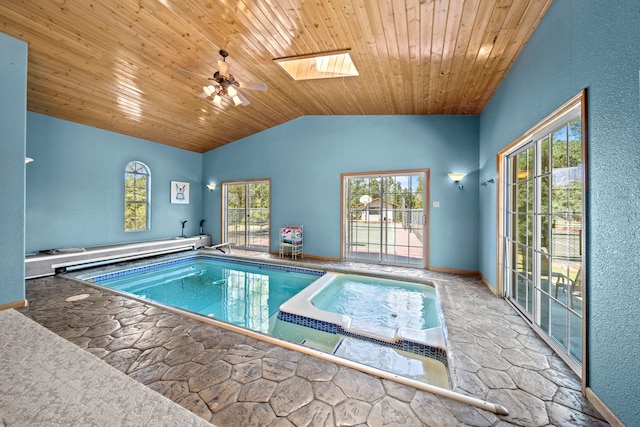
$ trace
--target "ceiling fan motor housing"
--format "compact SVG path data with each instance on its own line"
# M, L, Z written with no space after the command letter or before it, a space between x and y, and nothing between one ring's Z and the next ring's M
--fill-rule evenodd
M226 77L219 75L221 74L217 71L213 74L213 79L220 87L226 91L227 88L232 85L238 87L239 85L235 80L233 76L229 74L229 78L224 78Z

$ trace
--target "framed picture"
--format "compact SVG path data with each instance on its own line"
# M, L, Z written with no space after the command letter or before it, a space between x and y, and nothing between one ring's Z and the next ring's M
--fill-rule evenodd
M171 192L170 190L171 198L171 204L189 204L189 183L187 182L171 181Z

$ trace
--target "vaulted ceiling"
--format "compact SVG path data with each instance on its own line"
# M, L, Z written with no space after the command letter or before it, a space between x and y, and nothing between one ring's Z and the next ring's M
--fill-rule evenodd
M480 114L553 0L125 0L5 0L0 3L0 31L29 43L27 107L30 111L202 153L304 115L393 115L454 114L471 115ZM312 54L347 49L360 76L331 79L295 81L274 62L275 58ZM198 96L208 81L203 77L177 71L181 69L210 77L217 70L220 48L230 53L226 60L236 80L266 83L267 92L240 90L251 105L236 107L226 99L221 108Z

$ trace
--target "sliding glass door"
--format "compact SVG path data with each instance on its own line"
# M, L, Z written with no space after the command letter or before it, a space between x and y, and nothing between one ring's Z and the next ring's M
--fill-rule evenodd
M254 181L223 183L223 241L228 242L233 246L246 249L269 250L269 218L270 184L268 180Z
M549 338L551 343L578 365L582 364L583 291L584 205L584 177L581 109L579 104L548 126L505 156L503 166L505 211L503 285L505 296Z
M427 205L427 170L416 171L343 175L343 223L344 259L399 265L425 267L426 261L426 243L428 239L426 235Z

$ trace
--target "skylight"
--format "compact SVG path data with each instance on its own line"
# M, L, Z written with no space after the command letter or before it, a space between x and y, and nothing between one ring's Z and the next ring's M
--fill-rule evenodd
M279 65L295 80L307 80L357 76L359 75L351 59L348 51L339 51L335 52L329 52L307 55L273 59Z

